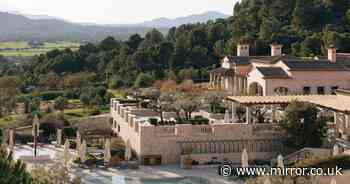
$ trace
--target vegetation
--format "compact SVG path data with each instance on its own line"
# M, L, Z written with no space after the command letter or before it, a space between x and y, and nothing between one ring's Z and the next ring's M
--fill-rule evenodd
M318 117L317 115L319 111L317 107L311 104L299 102L295 101L288 105L285 115L282 120L281 124L282 128L287 132L288 137L285 143L288 147L295 149L301 149L305 147L319 147L322 145L323 139L326 135L326 120L322 117Z
M151 30L143 37L137 34L130 36L126 41L118 41L112 37L108 37L97 44L90 43L80 46L78 50L65 49L61 50L57 49L35 57L31 63L22 65L17 69L23 72L18 72L26 85L39 85L41 80L54 73L60 78L77 73L96 73L96 80L108 84L110 88L133 87L148 87L156 80L165 80L169 79L180 82L190 79L195 82L208 80L208 70L219 64L219 60L227 55L235 55L235 45L240 42L251 42L251 52L255 55L269 55L269 45L274 42L284 44L284 53L302 56L316 56L325 54L325 48L331 45L336 46L340 52L346 52L350 50L350 25L350 3L344 0L340 1L330 0L323 1L319 0L278 0L274 1L266 0L245 0L236 4L234 10L234 16L227 19L220 19L201 24L192 24L171 28L166 35L155 29Z
M159 113L160 119L159 123L156 119L151 120L151 124L159 125L166 124L193 123L191 124L201 123L206 124L209 122L201 117L193 119L192 114L199 109L202 105L199 93L203 90L200 86L196 85L191 81L187 80L178 85L175 81L157 81L155 84L155 88L144 89L141 93L141 97L142 96L151 100L151 101L148 105L148 107ZM166 122L163 117L163 112L176 112L177 116L176 122ZM180 116L181 110L184 114L184 116Z
M0 55L1 55L9 57L17 56L24 57L31 57L33 56L42 54L54 49L64 49L68 48L75 49L79 48L80 44L78 43L60 41L62 42L29 42L20 41L16 42L0 42Z
M338 155L340 156L335 156L323 158L314 158L306 159L296 163L295 165L296 167L309 168L321 168L325 169L330 168L336 168L336 167L344 169L342 170L346 170L350 169L350 156L346 155Z
M32 181L34 181L30 174L26 171L25 165L20 161L14 161L13 158L12 153L8 154L6 150L2 148L0 150L0 166L1 170L0 175L0 183L5 184L18 184L16 183L30 184L35 183Z

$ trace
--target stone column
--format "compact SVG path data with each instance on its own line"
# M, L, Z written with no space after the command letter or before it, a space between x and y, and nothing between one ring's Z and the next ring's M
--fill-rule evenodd
M236 110L235 103L233 102L231 103L232 109L232 119L233 121L236 117Z
M243 90L245 90L243 92L248 94L248 80L245 76L244 81L244 86Z
M210 73L210 79L209 86L211 89L212 85L212 78L213 76L212 75L214 74Z
M346 130L347 129L349 128L350 119L350 115L348 114L344 114L345 116L345 126L344 124Z
M250 122L251 118L250 107L246 107L246 123L248 124L252 123Z
M241 95L243 91L243 79L241 76L239 79L239 95Z
M335 139L338 138L339 134L338 121L337 112L334 112L334 137Z
M276 109L275 105L271 105L272 115L271 120L272 118L272 123L275 123L276 121Z
M238 85L238 95L241 95L242 85L241 81L241 77L238 77L237 85L238 83L237 87Z
M235 95L239 95L239 82L238 82L239 80L238 76L235 76Z

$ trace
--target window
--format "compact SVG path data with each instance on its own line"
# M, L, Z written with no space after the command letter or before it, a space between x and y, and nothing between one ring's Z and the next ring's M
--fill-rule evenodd
M325 95L325 88L321 86L322 87L318 87L317 90L317 94L323 95L324 93Z
M304 95L308 95L311 94L311 87L304 87L303 89L303 93Z

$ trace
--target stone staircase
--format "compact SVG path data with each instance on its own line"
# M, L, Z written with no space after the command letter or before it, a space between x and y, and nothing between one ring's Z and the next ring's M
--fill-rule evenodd
M290 154L284 157L284 161L286 164L290 164L295 162L298 161L308 158L313 157L322 157L329 156L332 154L332 150L328 149L316 148L304 148L300 150Z

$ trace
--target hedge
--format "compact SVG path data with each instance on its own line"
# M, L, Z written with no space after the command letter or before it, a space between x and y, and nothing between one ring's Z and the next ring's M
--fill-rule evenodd
M39 97L43 100L46 101L53 100L59 97L64 95L64 91L43 91L45 92L41 92Z

